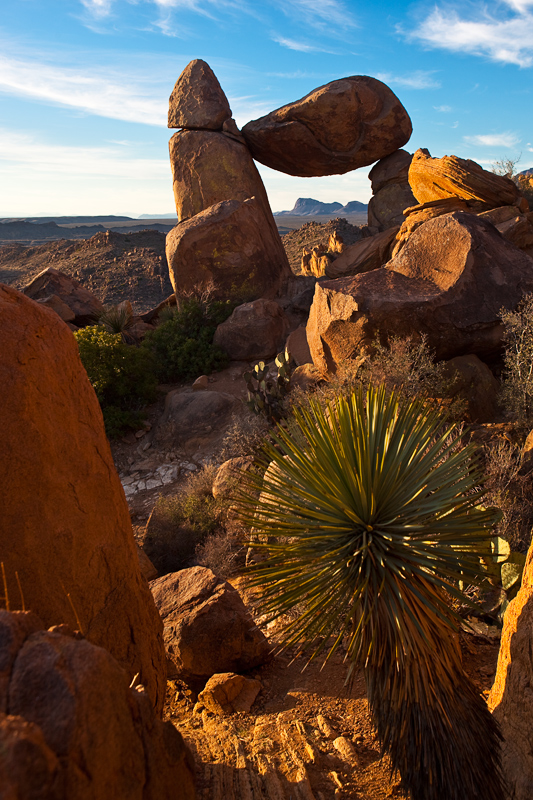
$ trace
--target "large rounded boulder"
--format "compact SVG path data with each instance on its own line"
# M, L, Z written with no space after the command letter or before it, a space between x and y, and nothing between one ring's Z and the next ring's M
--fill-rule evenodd
M242 129L242 133L254 158L267 166L291 175L306 177L341 174L372 163L394 152L408 141L412 132L412 125L408 114L396 95L382 82L369 76L352 76L331 82L312 91L302 99L284 106L259 119L247 123Z
M47 627L65 622L82 631L89 641L107 649L126 670L131 680L138 672L157 711L162 709L166 687L165 658L162 637L162 624L140 569L127 504L112 458L98 401L80 360L77 345L71 332L56 314L9 287L0 285L0 373L3 450L4 456L0 461L0 506L2 513L0 548L11 608L27 608L37 613Z

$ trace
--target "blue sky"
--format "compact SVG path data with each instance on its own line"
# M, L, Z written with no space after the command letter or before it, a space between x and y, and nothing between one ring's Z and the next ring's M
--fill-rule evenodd
M488 166L497 159L521 157L519 169L533 166L533 0L422 2L357 2L353 0L17 0L3 3L0 24L0 217L67 214L118 214L167 213L174 210L167 143L171 133L166 126L168 97L182 69L194 57L209 62L227 95L235 117L240 126L332 80L349 75L370 75L385 81L401 99L413 121L413 135L405 149L428 148L433 156L456 154ZM312 197L328 202L368 201L371 193L366 168L340 176L301 179L287 176L259 166L274 211L291 208L297 197Z

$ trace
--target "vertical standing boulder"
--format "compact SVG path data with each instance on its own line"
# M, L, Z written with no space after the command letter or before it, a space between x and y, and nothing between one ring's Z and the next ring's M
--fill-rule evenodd
M169 148L175 202L179 224L167 236L167 255L172 283L177 294L206 284L206 276L201 269L191 280L191 269L184 250L185 242L195 250L194 235L200 237L198 250L205 247L206 237L203 224L209 225L210 250L219 267L212 276L211 281L216 294L239 300L252 300L264 294L275 294L284 279L290 276L290 267L270 207L263 183L244 140L232 118L228 101L213 72L205 62L196 59L187 66L178 80L170 98L169 111L169 126L182 128L170 139ZM259 215L260 238L256 234L248 243L253 253L263 248L269 265L261 280L243 281L243 260L240 256L235 263L234 235L218 224L213 228L213 214L219 215L220 204L237 200L241 206L254 197L255 216ZM250 275L256 272L256 260L249 264ZM234 283L236 289L227 295L227 286ZM217 282L217 274L224 277L223 285ZM193 225L184 226L191 219ZM246 238L251 234L247 229Z
M409 167L413 156L405 150L400 149L380 160L369 173L373 195L369 202L368 209L368 225L382 231L403 223L404 216L403 211L417 203L408 181Z
M533 795L533 671L533 544L529 550L523 574L522 585L518 595L511 602L505 614L496 676L488 701L488 705L499 724L504 739L502 747L502 763L504 774L509 786L509 796L516 800L530 800Z
M0 284L0 372L3 457L0 461L0 559L5 567L10 608L26 608L36 612L47 626L64 623L81 629L89 641L107 649L126 670L131 679L137 672L158 712L162 709L166 685L166 674L161 621L139 567L127 504L105 434L100 407L80 360L77 345L69 329L56 314L9 287Z

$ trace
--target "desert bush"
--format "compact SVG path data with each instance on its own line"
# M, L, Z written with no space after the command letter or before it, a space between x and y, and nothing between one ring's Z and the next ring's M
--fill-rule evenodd
M139 427L143 418L142 410L146 404L155 400L157 381L153 356L146 350L125 344L120 333L113 334L108 332L101 326L89 326L74 333L79 349L80 357L101 406L107 433L110 437L118 436L126 430Z
M210 535L224 532L224 525L227 509L227 501L214 498L211 492L216 469L213 465L207 465L189 477L176 496L170 497L160 497L157 502L143 544L145 551L160 574L176 571L191 565L194 559L196 548Z
M519 428L531 428L533 423L533 294L527 294L523 299L516 311L501 310L500 316L504 325L504 340L505 344L504 361L504 368L500 396L500 403L502 407Z
M199 565L207 567L219 576L226 579L235 575L237 571L243 567L245 558L245 548L243 544L243 536L236 530L221 530L206 537L204 541L196 547L196 560Z
M221 462L241 456L254 455L259 452L263 443L269 432L270 426L265 416L251 413L234 415L230 424L222 440L220 451L217 455L217 459Z
M224 301L203 300L190 296L180 302L180 307L165 321L160 324L155 331L148 333L142 345L152 352L156 358L160 380L168 382L196 378L200 375L224 368L229 360L227 354L219 347L213 344L213 339L217 326L230 315L234 307L232 303Z
M322 385L318 391L324 400L335 397L340 393L349 394L360 385L366 389L369 385L386 387L387 393L398 389L405 398L413 398L421 396L442 402L446 408L448 415L455 419L461 419L465 414L467 405L466 401L459 397L450 400L454 393L454 379L449 376L445 362L436 362L425 334L416 339L412 338L390 337L388 344L384 344L376 337L368 354L357 359L347 360L341 363L337 374L327 383Z
M131 305L128 301L124 301L116 305L105 306L98 318L98 323L103 326L108 333L121 333L123 340L127 342L127 331L133 326L133 313Z
M486 576L482 558L498 512L480 505L483 497L481 463L472 445L462 449L438 410L420 399L408 400L382 386L378 391L370 386L366 394L360 389L349 396L340 395L326 405L316 396L292 414L300 435L280 427L265 446L265 461L277 464L262 478L249 474L249 487L241 497L242 520L263 538L259 545L267 557L251 569L251 583L260 588L263 610L274 618L301 604L303 610L286 628L285 643L310 649L314 656L326 647L331 654L344 639L349 663L364 668L370 711L383 748L414 800L504 800L500 769L500 733L482 697L463 671L457 633L462 625L450 597L466 603L459 582L481 583Z

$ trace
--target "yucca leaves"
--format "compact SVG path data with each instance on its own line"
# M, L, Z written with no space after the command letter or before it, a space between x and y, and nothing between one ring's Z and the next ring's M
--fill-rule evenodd
M384 749L416 800L468 800L479 797L497 800L503 798L499 773L499 735L490 713L462 670L457 638L459 619L451 604L454 597L464 602L459 582L476 583L483 579L482 553L498 512L482 507L481 471L473 448L460 446L438 412L420 400L404 401L396 394L370 388L365 396L360 392L325 405L313 399L295 411L287 429L278 427L271 444L265 446L265 457L271 464L263 478L250 476L241 496L242 516L254 531L254 546L262 547L267 558L253 567L250 581L261 589L262 608L274 618L298 606L302 613L285 628L285 643L310 648L313 656L327 645L330 654L344 639L349 664L365 667L370 708Z

